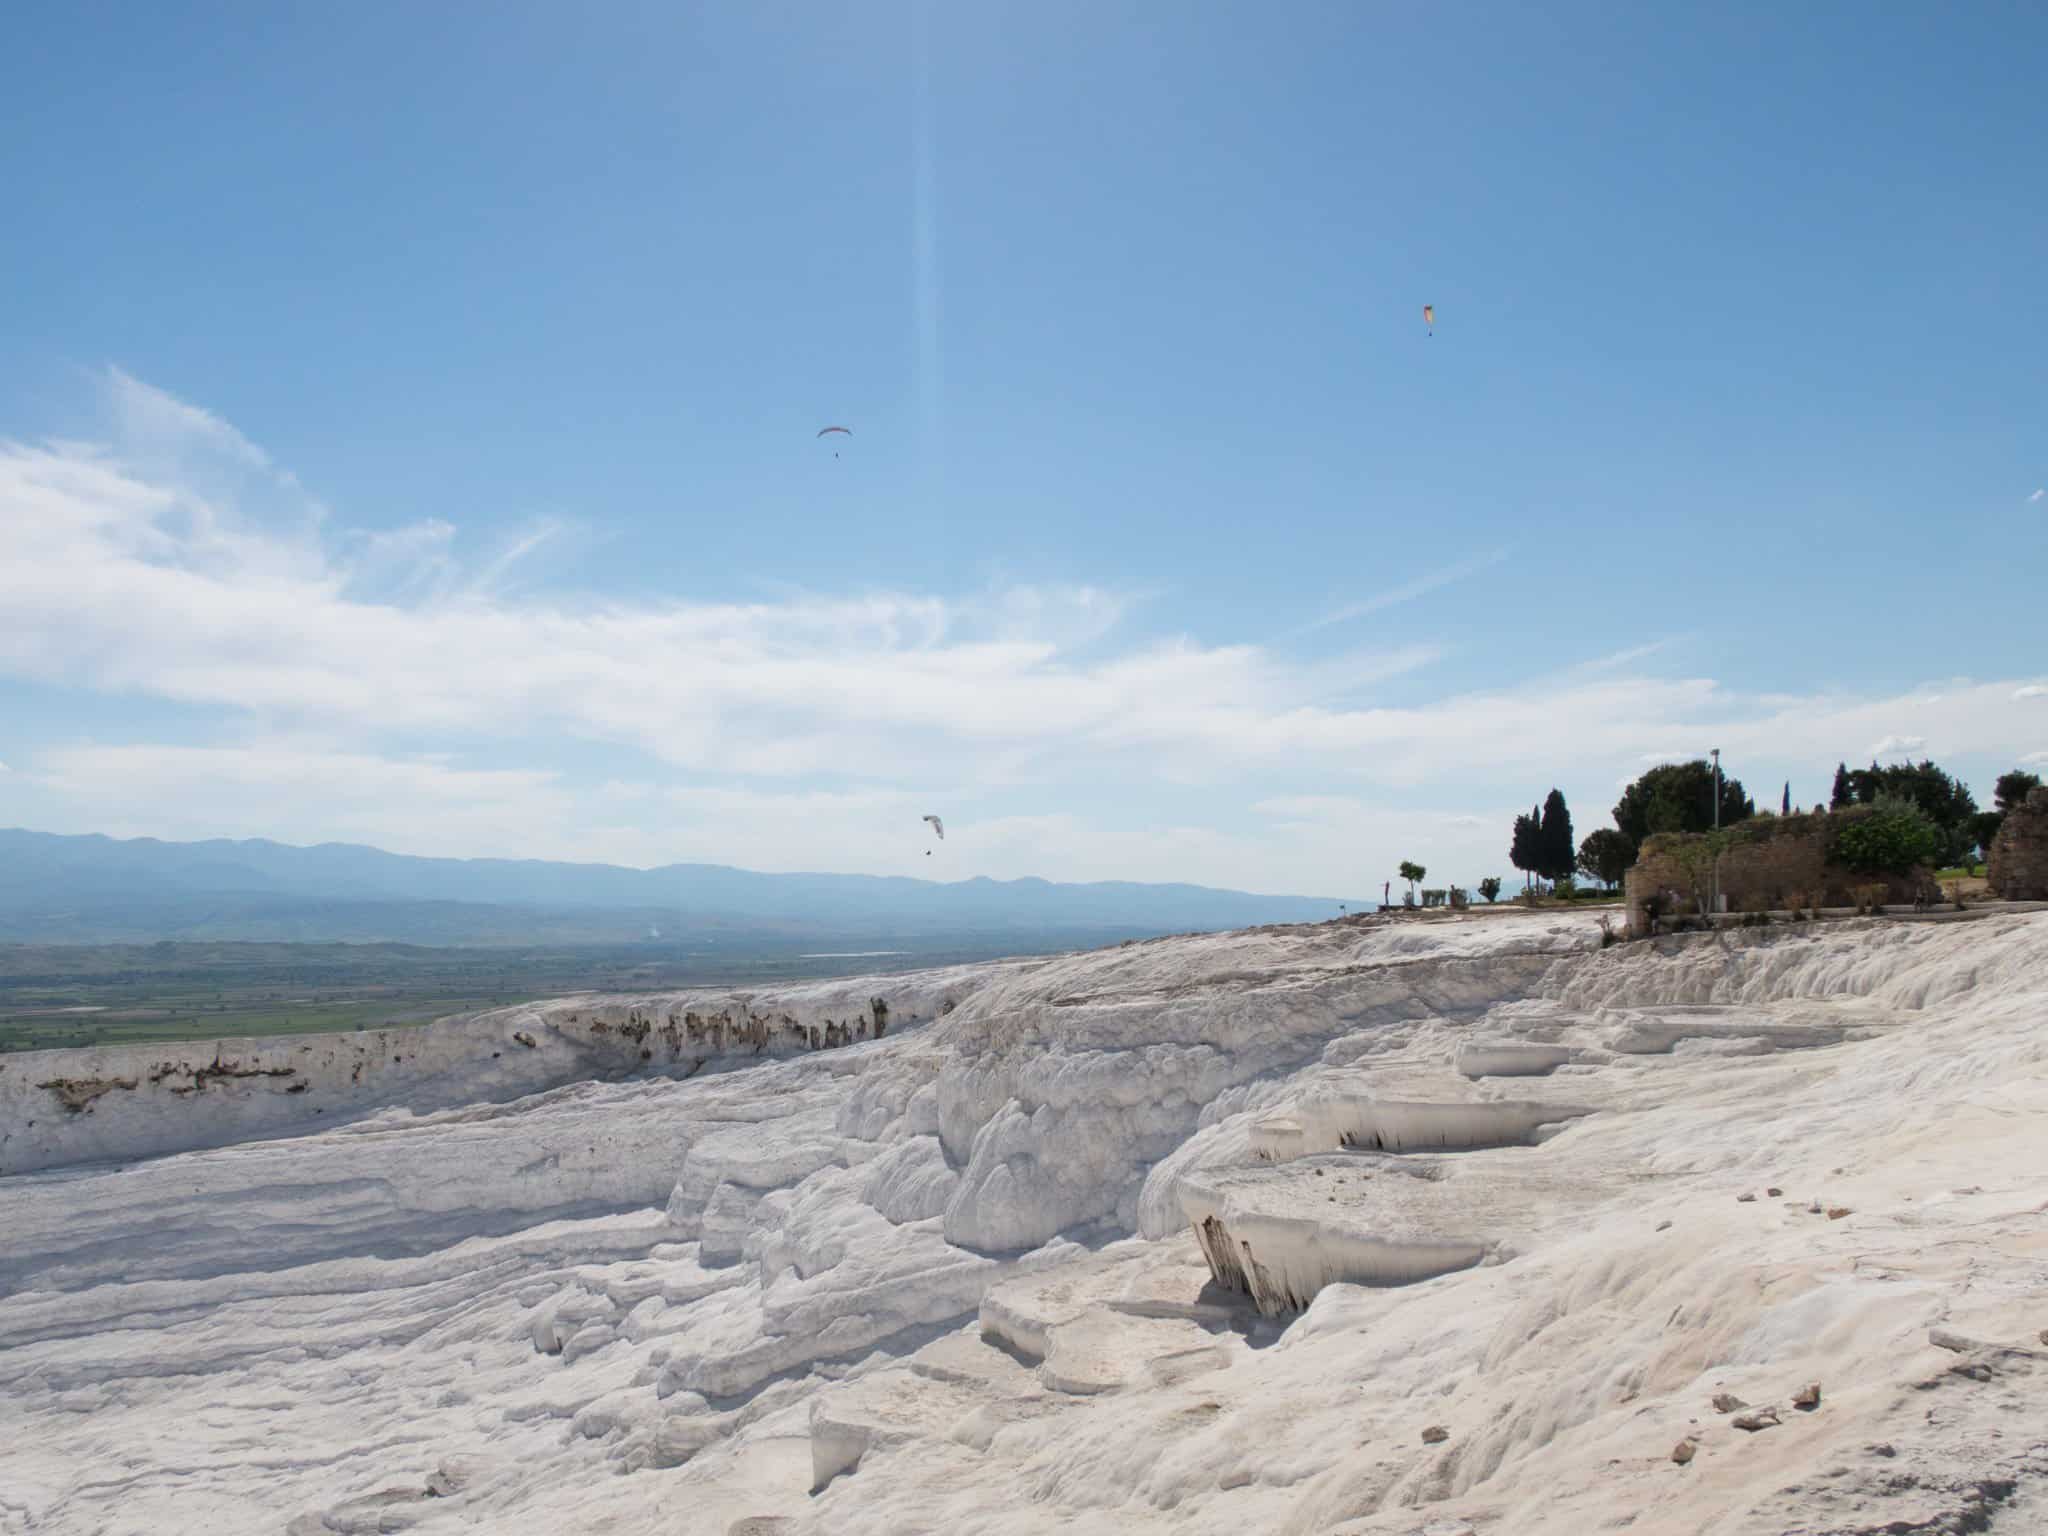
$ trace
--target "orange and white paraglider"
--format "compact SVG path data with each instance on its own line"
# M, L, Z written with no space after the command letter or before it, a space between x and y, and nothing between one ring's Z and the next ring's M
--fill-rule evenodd
M1426 304L1421 308L1429 336L1433 336L1434 309L1432 304Z

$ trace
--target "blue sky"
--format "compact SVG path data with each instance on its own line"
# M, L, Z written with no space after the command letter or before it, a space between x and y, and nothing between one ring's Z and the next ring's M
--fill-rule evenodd
M1402 856L1466 882L1506 867L1506 818L1559 784L1587 832L1646 762L1719 744L1753 789L1817 798L1836 759L1929 752L1976 784L2048 751L2048 88L2048 18L2035 7L1729 7L1201 6L1036 5L678 6L194 7L30 7L0 67L0 823L133 834L349 838L412 851L1011 876L1171 878L1342 895L1374 889ZM948 815L943 857L924 858L917 813Z

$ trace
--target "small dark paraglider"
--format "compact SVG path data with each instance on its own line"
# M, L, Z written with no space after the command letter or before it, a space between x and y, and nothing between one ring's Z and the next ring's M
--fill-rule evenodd
M828 435L837 434L848 436L852 435L850 429L844 426L831 425L820 429L816 436L820 439ZM839 458L839 452L835 449L834 455L835 459Z

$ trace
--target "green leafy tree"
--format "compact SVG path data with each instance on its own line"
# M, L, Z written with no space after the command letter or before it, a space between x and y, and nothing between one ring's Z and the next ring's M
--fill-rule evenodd
M1928 759L1885 771L1885 791L1913 801L1943 833L1943 853L1959 859L1974 842L1973 820L1979 810L1971 791L1960 779L1953 777Z
M1398 876L1409 884L1411 901L1417 884L1426 877L1426 869L1420 864L1403 860L1398 867Z
M1589 878L1609 887L1617 885L1635 860L1636 849L1623 834L1616 829L1602 828L1588 835L1578 849L1576 868Z
M1840 809L1848 806L1874 803L1882 787L1881 771L1874 762L1869 769L1845 770L1838 767L1835 797L1831 801L1831 809Z
M1498 877L1489 876L1479 881L1477 887L1478 892L1490 905L1496 902L1502 888L1502 883Z
M1989 857L1991 846L2004 820L2004 814L1997 810L1978 812L1972 822L1972 833L1976 847L1985 858Z
M1908 874L1915 867L1933 862L1941 852L1942 832L1920 806L1904 797L1884 796L1877 801L1872 814L1844 824L1834 836L1833 861L1864 873Z
M1999 776L1995 783L1994 802L1997 812L2006 814L2024 802L2031 791L2041 786L2043 781L2038 774L2016 769Z
M1536 872L1551 880L1568 879L1575 867L1577 854L1570 814L1565 799L1559 790L1553 787L1544 801L1540 817L1540 840L1542 861Z
M1920 762L1880 766L1874 761L1868 770L1837 770L1837 793L1846 789L1849 798L1834 801L1836 810L1848 804L1870 805L1888 797L1912 801L1938 831L1937 847L1932 857L1943 863L1959 863L1976 844L1978 808L1968 787L1927 759Z
M2042 780L2039 775L2023 770L2015 769L1999 776L1994 787L1994 810L1975 813L1970 822L1970 831L1976 847L1986 859L2006 814L2025 801L2031 790L2041 786Z
M1529 877L1540 871L1543 861L1540 809L1532 807L1532 812L1525 816L1517 815L1511 839L1510 859L1513 866L1525 872L1525 888L1529 883Z
M1656 832L1707 832L1715 825L1715 780L1712 765L1704 758L1688 762L1658 765L1630 784L1613 810L1615 826L1637 846ZM1720 787L1720 824L1725 827L1751 818L1756 810L1739 779L1723 775Z

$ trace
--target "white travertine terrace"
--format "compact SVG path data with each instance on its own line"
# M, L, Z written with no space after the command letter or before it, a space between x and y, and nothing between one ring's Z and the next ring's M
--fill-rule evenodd
M864 1532L1570 1533L1633 1519L1631 1531L1826 1532L2048 1528L2048 1216L2048 913L1941 924L1858 922L1601 948L1590 918L1494 913L1191 936L1072 956L717 995L562 999L384 1036L0 1056L0 1532ZM1779 1414L1753 1433L1711 1404L1718 1392Z

